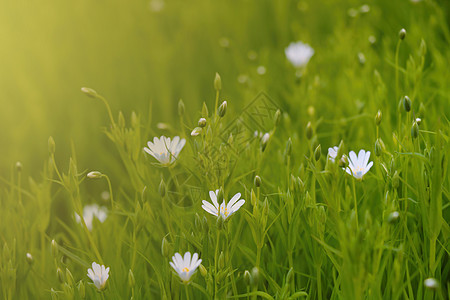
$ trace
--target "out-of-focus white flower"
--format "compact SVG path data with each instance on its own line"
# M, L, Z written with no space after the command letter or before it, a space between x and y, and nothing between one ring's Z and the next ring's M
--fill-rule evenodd
M196 253L193 254L191 260L191 253L187 251L184 255L184 259L179 253L175 253L175 254L172 258L173 262L169 262L173 269L176 271L183 283L188 284L192 275L195 273L197 268L201 264L202 260L198 258L198 254Z
M223 203L219 206L217 199L217 197L219 190L214 191L210 191L209 193L212 203L212 204L204 199L202 202L203 203L202 208L209 213L218 217L221 216L225 220L238 210L245 202L245 199L240 199L241 193L235 194L228 203L222 202Z
M373 161L369 162L370 155L370 151L360 150L357 157L355 152L352 150L349 154L349 165L346 169L346 172L351 175L357 179L362 179L363 176L369 171L373 164Z
M102 223L106 220L108 211L106 207L102 206L101 207L96 204L91 204L93 205L86 205L83 209L83 217L87 227L90 230L92 230L94 216L96 218ZM81 223L81 219L79 215L75 212L75 218L77 222L77 223Z
M163 0L151 0L149 3L149 9L154 12L159 12L163 10L165 5L165 1Z
M109 278L109 272L110 268L105 268L105 266L104 265L100 265L94 262L92 264L92 269L90 268L86 271L88 271L88 276L93 282L99 291L103 290L105 288L107 279Z
M145 152L151 155L161 163L161 164L166 166L172 164L177 158L180 152L184 146L186 141L185 139L180 139L180 136L176 136L172 139L164 136L159 137L161 138L154 137L153 143L150 141L147 143L148 147L144 147Z
M305 67L308 63L311 58L314 54L314 49L308 44L299 41L295 43L293 41L286 49L285 47L285 52L287 59L291 62L294 67L299 68Z
M338 146L334 146L333 148L328 148L328 156L330 160L334 163L337 156L338 148Z

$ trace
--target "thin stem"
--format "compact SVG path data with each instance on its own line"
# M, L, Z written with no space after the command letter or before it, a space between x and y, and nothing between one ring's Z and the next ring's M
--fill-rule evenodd
M184 284L185 289L186 297L187 300L190 300L190 297L189 292L187 286L187 284Z
M111 208L114 209L114 204L112 188L111 182L108 176L104 174L102 174L102 178L103 176L107 181L109 189L111 204Z
M318 300L322 300L321 282L321 266L319 265L316 269L317 285Z
M111 124L112 122L113 127L115 127L115 122L109 105L105 98L99 95L97 95L97 98L101 100L105 105L109 116L110 118Z
M357 180L353 178L352 182L353 188L354 203L355 211L356 225L357 231L359 230L358 217L357 202L356 193L355 180Z
M215 251L215 255L214 259L215 263L214 264L215 272L214 281L215 287L214 291L215 295L215 298L217 298L217 293L218 289L217 284L217 279L218 269L217 271L218 265L218 255L219 245L220 231L218 228L217 231L216 244Z

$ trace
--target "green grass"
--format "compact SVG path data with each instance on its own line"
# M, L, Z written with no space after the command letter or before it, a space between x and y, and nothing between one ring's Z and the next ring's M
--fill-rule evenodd
M370 12L350 16L363 5L356 1L276 1L168 2L160 13L149 11L147 1L71 2L44 1L32 3L11 2L0 14L0 36L5 37L8 45L0 49L2 104L0 115L2 154L0 162L0 299L82 299L135 299L448 299L450 295L449 183L450 43L449 3L445 1L370 1ZM165 168L143 150L148 141L161 135L186 138L186 143L175 164ZM239 192L247 202L224 223L202 209L202 200L210 201L209 191L221 188L226 201ZM175 252L198 252L204 269L196 273L189 285L183 285L168 264ZM372 169L358 181L342 169L341 155L362 149L371 151ZM285 57L284 48L297 39L308 43L316 50L301 78ZM94 221L91 230L75 221L74 213L82 214L83 207L94 202L109 209L105 222ZM105 291L98 292L86 272L94 261L111 268ZM341 145L335 164L327 158L327 148ZM206 125L196 137L190 136L200 117L206 118ZM216 115L216 108L226 99L228 108L223 118ZM435 278L439 285L435 290L423 285L426 278ZM214 72L221 74L222 90L215 90ZM406 111L402 100L406 94L411 100L411 111ZM82 95L81 86L95 89L98 94ZM98 180L86 177L90 171L102 172ZM408 33L403 41L397 35L402 27ZM413 122L418 116L422 120L414 133ZM271 134L265 143L258 134ZM265 66L265 74L258 74L257 67ZM377 125L375 115L382 112L381 122ZM261 185L255 183L255 176L261 177Z

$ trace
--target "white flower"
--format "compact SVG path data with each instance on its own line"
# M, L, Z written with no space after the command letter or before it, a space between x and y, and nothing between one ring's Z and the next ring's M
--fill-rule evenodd
M346 169L347 173L353 176L357 179L362 179L363 176L369 171L373 164L372 160L369 164L370 153L371 155L370 151L360 150L357 157L354 151L349 152L349 165Z
M151 155L156 159L163 165L169 165L173 163L177 158L180 152L184 146L186 141L185 139L180 139L180 136L176 136L172 139L164 136L159 137L161 138L154 137L153 143L150 141L147 143L148 147L144 147L144 149L147 153Z
M330 160L334 163L337 156L338 148L338 146L334 146L333 148L328 148L328 156Z
M304 43L300 41L296 42L296 43L292 42L286 49L285 47L285 52L287 59L291 62L294 67L299 68L305 67L308 63L310 59L314 54L314 49L307 44Z
M102 223L106 220L108 211L106 207L102 206L101 207L96 204L91 204L93 205L86 205L83 209L83 217L87 227L90 230L92 230L94 216L96 218ZM77 222L77 223L81 223L81 219L79 215L75 212L75 218Z
M201 264L202 260L198 258L198 254L194 253L191 260L191 252L186 252L183 259L180 253L176 253L172 258L173 262L169 262L172 267L178 274L180 278L185 284L189 283L191 277L195 272L199 265Z
M214 191L210 191L209 194L212 201L212 204L204 199L202 202L203 203L202 208L209 213L216 216L221 216L225 220L238 210L245 202L245 199L240 199L241 193L236 193L226 205L224 200L221 205L218 204L217 197L219 190Z
M105 268L104 264L100 266L100 265L94 262L92 264L92 269L90 268L86 271L88 271L88 276L93 282L97 288L97 289L101 291L105 288L106 282L109 277L109 272L110 268Z

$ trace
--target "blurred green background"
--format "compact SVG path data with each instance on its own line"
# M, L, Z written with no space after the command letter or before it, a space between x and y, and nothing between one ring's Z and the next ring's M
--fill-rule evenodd
M204 100L211 106L214 101L213 79L215 71L221 74L223 82L223 98L228 100L230 110L238 110L261 90L266 91L293 120L299 131L307 120L296 119L310 105L314 105L319 115L330 119L354 114L354 103L365 103L371 113L380 103L371 103L373 89L369 89L375 68L379 71L389 91L393 91L393 59L398 31L404 27L409 32L401 53L401 64L405 63L411 53L416 53L422 38L426 40L429 58L426 65L434 71L426 78L428 90L420 90L415 97L425 102L432 96L433 106L449 111L449 1L423 1L416 3L409 1L282 1L256 0L202 1L158 0L148 1L98 0L62 1L40 0L3 1L0 13L0 91L0 143L1 147L0 176L6 177L17 160L23 162L25 174L37 175L47 154L47 138L52 135L56 141L58 161L67 162L71 140L74 144L81 169L112 171L111 159L116 157L116 151L100 129L108 123L106 111L100 102L87 97L79 91L82 86L90 87L107 98L115 115L122 109L128 122L132 109L146 119L152 105L152 128L158 122L172 123L178 128L177 102L182 97L193 127ZM285 58L284 48L297 39L309 43L316 51L308 66L308 73L300 80L295 77L295 70ZM358 55L361 51L367 60L364 67L359 66ZM371 10L362 14L359 7L366 2ZM375 37L376 43L369 43L369 36ZM258 66L264 66L264 72L257 73Z

